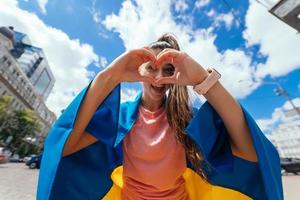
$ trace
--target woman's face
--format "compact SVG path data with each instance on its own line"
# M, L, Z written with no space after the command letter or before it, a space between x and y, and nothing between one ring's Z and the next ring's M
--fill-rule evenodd
M152 84L144 81L143 86L143 100L149 102L147 103L151 102L151 104L156 103L160 106L164 98L164 96L169 86L165 84L161 85ZM167 64L156 69L154 68L152 63L149 62L144 64L144 73L148 75L148 76L152 76L153 78L158 79L162 77L172 76L174 72L174 68L171 64ZM157 55L161 50L159 49L152 49L153 52Z

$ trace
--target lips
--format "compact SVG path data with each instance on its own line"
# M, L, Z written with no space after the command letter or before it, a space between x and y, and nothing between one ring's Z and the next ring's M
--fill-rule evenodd
M151 84L152 91L157 95L162 95L160 94L164 93L165 89L165 86L161 85L162 86L155 86Z

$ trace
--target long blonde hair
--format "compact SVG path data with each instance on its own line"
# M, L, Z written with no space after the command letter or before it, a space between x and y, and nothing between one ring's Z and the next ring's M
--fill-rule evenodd
M188 92L187 86L183 86L175 84L171 84L167 87L169 87L169 92L166 100L167 116L168 121L170 125L173 129L175 131L177 140L182 144L185 150L188 159L192 165L195 172L199 175L205 180L207 180L206 176L202 169L204 162L201 152L197 148L193 140L184 132L185 128L191 119L193 111L191 107ZM157 49L162 50L166 48L170 48L180 50L178 43L174 36L168 33L161 36L157 41L150 44L149 47L152 49Z

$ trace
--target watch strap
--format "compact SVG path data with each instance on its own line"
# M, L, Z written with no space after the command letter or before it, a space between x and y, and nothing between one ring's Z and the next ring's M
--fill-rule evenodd
M198 84L193 87L193 88L198 94L202 95L206 94L209 89L214 85L215 85L217 81L221 78L221 75L216 69L212 68L213 69L208 69L209 74L205 79L205 80Z

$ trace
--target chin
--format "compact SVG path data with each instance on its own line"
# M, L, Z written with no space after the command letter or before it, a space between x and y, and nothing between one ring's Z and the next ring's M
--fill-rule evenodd
M144 83L143 86L145 97L146 98L151 101L158 102L160 103L161 102L164 100L164 96L166 95L166 91L167 89L166 85L161 85L155 86L151 84L147 83Z
M152 85L150 85L149 92L152 95L150 95L152 99L157 101L159 100L163 100L164 97L166 92L166 87L167 86L163 85L159 87L156 87Z

